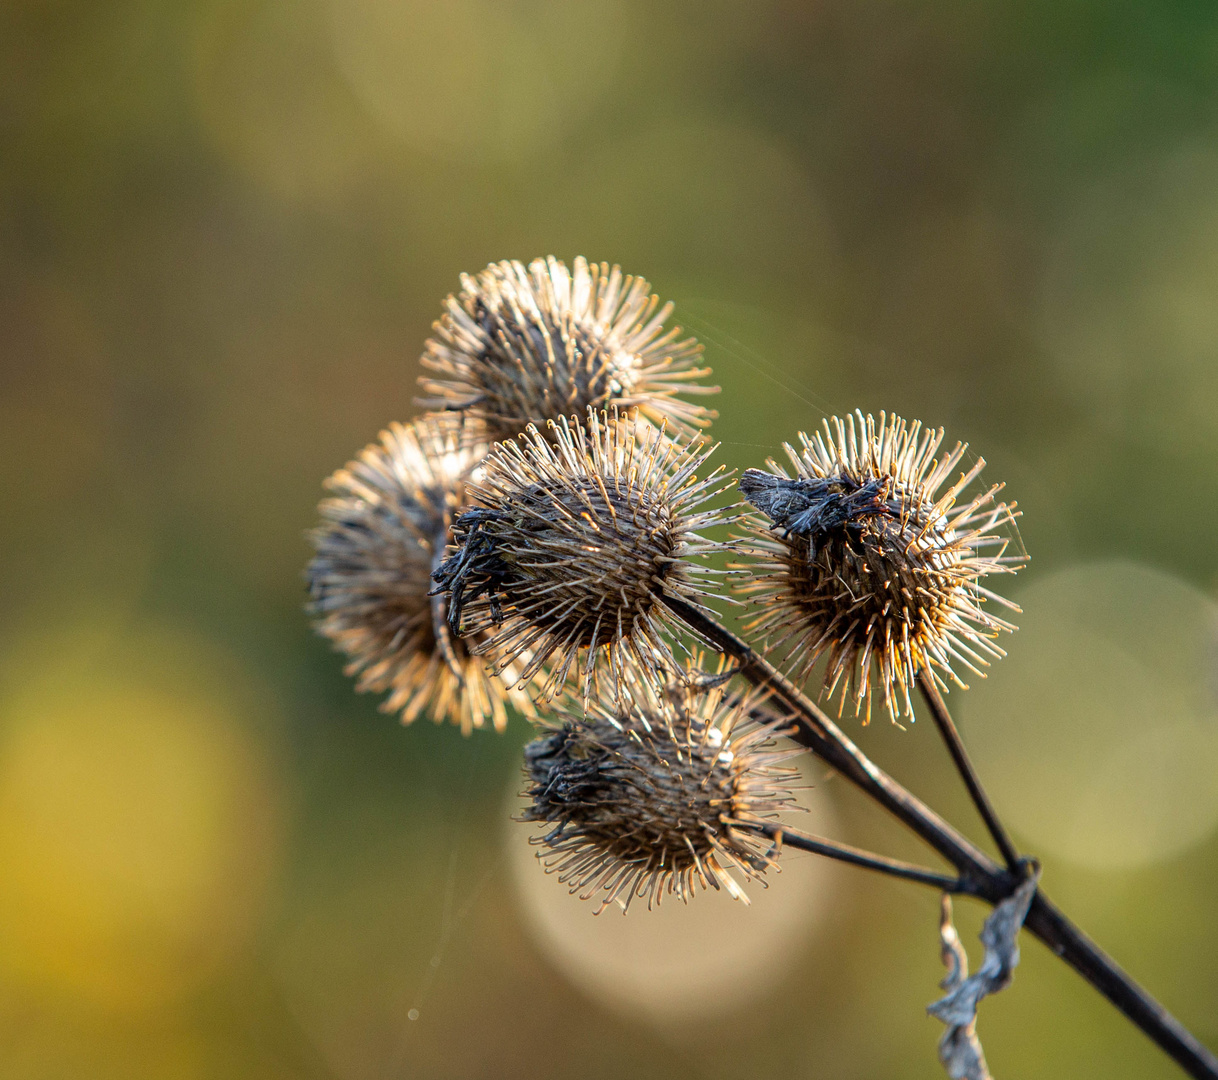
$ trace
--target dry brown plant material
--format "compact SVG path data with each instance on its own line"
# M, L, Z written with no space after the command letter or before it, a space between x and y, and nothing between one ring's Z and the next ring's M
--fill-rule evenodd
M535 426L514 442L496 444L470 494L472 508L457 519L455 533L460 547L433 576L449 599L451 623L459 634L485 634L476 649L493 657L498 671L518 665L521 679L533 678L547 663L552 667L542 695L553 696L575 668L585 697L593 692L603 651L612 685L619 686L627 664L650 675L661 686L678 666L667 638L672 620L662 600L671 594L695 601L710 591L705 556L723 547L703 537L703 530L726 521L721 513L700 508L724 487L721 469L700 480L696 474L712 451L698 442L683 447L627 417L590 413L586 424L553 422L548 440Z
M380 707L410 723L421 714L455 723L466 733L489 722L499 731L506 727L508 702L519 711L532 712L529 696L488 672L485 661L471 650L476 642L453 637L447 626L443 599L429 597L430 578L450 538L452 520L466 505L465 484L485 453L485 446L470 442L459 416L422 418L409 425L393 424L356 458L325 481L333 495L319 506L323 524L310 534L316 553L305 572L318 631L349 657L345 673L358 676L357 690L389 694Z
M533 423L545 434L547 420L585 416L588 409L637 408L645 419L687 437L714 418L714 412L678 397L712 394L718 390L698 383L710 370L699 366L702 348L693 338L682 338L680 327L665 328L673 305L660 303L645 279L624 275L618 267L575 259L572 269L552 257L524 265L513 260L492 264L476 276L463 275L461 293L446 300L444 316L436 323L421 363L436 375L419 380L426 396L419 400L426 408L461 411L480 422L490 440L511 439Z
M778 846L748 826L772 822L782 810L796 809L792 790L799 773L779 764L802 750L775 749L772 727L751 722L746 705L725 700L721 691L689 695L681 706L666 696L649 696L623 707L600 701L585 714L567 712L558 728L528 744L524 753L530 805L523 818L554 826L536 839L545 866L584 899L599 899L598 912L617 901L625 912L636 898L651 906L667 894L688 901L698 887L724 890L747 903L747 896L734 875L756 880L777 863Z
M747 469L740 482L741 493L766 517L751 519L753 560L743 566L749 575L740 588L758 613L746 629L764 635L770 651L782 657L801 682L824 657L823 694L852 702L855 713L870 719L874 688L893 721L913 714L911 695L918 671L925 668L945 690L944 677L963 687L953 664L979 675L992 659L1005 655L992 638L1014 627L985 607L987 600L1018 610L979 583L988 575L1013 572L1025 560L1007 553L1011 538L1003 530L1015 518L1015 506L995 500L1001 484L964 494L985 466L982 459L952 478L968 447L962 443L937 458L944 434L881 412L879 419L861 414L831 419L812 438L800 433L800 449L785 445L795 476L770 459L770 472Z

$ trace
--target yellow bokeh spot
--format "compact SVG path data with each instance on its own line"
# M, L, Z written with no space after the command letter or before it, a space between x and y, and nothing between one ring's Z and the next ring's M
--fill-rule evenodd
M143 1014L124 1017L117 1022L113 1014L93 1015L86 1010L69 1008L40 1009L33 1017L27 1009L0 1010L0 1075L31 1080L199 1080L210 1075L206 1038L182 1018Z
M74 669L61 666L5 703L0 751L0 979L28 989L81 998L104 1008L125 1011L160 1005L196 983L234 953L246 937L266 884L275 830L275 802L264 752L223 695L208 695L189 679L177 691L172 687L173 663L124 673L96 662ZM163 638L152 654L167 655ZM171 649L179 663L189 654Z

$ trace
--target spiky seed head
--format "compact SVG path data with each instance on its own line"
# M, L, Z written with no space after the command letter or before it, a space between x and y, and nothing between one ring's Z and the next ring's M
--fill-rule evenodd
M585 416L588 408L637 407L642 416L686 437L716 414L677 397L717 392L696 382L710 371L698 366L702 348L693 338L682 339L680 327L664 329L673 307L650 294L648 281L578 258L571 269L553 257L533 261L527 269L518 261L493 263L475 277L463 275L461 294L447 298L444 316L434 325L434 337L427 342L422 363L437 376L420 378L425 408L463 411L484 423L489 440L511 439L533 422L546 434L546 420Z
M781 811L797 808L791 790L799 772L778 764L801 750L776 749L773 728L750 722L747 704L726 702L722 692L711 692L678 705L672 695L659 694L627 704L596 703L586 714L577 709L525 748L526 795L531 801L522 818L552 826L532 841L543 847L538 858L582 899L599 898L598 913L616 900L625 911L634 899L645 899L649 907L667 893L688 901L698 887L720 889L747 903L748 899L733 873L757 880L777 861L777 847L748 826L774 820Z
M831 698L837 690L869 721L873 685L878 684L889 717L913 716L910 692L919 669L926 669L944 690L946 678L963 687L952 666L957 663L980 676L991 659L1005 655L992 639L1015 626L983 607L988 600L1019 611L979 583L989 574L1014 572L1026 557L1008 553L1011 538L1004 534L1016 515L1015 504L996 501L1000 483L965 494L986 463L981 458L949 483L967 448L963 443L937 458L944 434L881 412L879 420L859 412L842 420L834 416L811 438L800 432L800 450L784 445L794 469L793 478L771 458L768 472L746 469L739 486L744 498L766 516L750 521L753 560L741 567L749 573L740 589L759 610L748 629L761 632L798 679L805 679L820 657L828 657L822 692Z
M517 664L522 680L534 677L546 663L552 667L539 695L546 699L564 685L580 652L586 654L580 675L585 697L592 692L600 658L606 658L615 685L626 661L662 680L677 665L661 631L671 622L662 597L679 596L696 603L711 570L697 561L724 546L704 539L700 531L728 519L699 507L724 488L722 469L700 480L696 473L712 451L698 442L682 447L650 427L639 428L627 417L589 412L587 423L552 421L548 440L533 424L519 439L495 445L478 481L469 488L472 508L457 519L454 532L460 548L432 576L449 598L450 624L460 633L491 634L474 648L494 657L496 671Z
M407 426L395 423L355 459L325 482L333 496L320 504L322 524L310 534L317 552L305 572L318 631L350 658L345 673L359 676L357 690L388 693L381 710L399 713L407 724L426 711L437 723L448 718L466 733L490 720L498 731L506 725L505 702L531 713L528 694L513 690L489 672L484 661L448 632L442 598L429 598L430 575L444 555L454 517L465 507L465 484L486 450L468 438L463 420L452 415L421 419Z

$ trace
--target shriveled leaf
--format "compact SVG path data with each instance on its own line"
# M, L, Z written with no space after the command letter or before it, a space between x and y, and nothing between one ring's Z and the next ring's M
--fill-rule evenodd
M992 1080L976 1030L976 1012L981 999L1006 987L1012 981L1014 968L1019 962L1018 935L1036 891L1038 875L1033 874L1010 897L998 904L984 924L980 937L985 949L984 961L973 975L969 977L967 956L954 926L950 896L943 896L940 926L941 954L948 973L940 985L948 994L928 1007L928 1012L948 1026L939 1043L939 1057L951 1080Z

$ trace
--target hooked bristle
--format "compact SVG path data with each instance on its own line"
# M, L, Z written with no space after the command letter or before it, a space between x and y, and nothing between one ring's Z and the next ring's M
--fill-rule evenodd
M470 489L472 507L455 522L459 549L433 576L449 599L451 623L459 633L483 632L489 635L476 649L494 656L497 668L519 663L521 678L531 678L548 662L553 666L541 696L550 696L563 686L579 653L587 654L580 675L585 695L591 694L601 653L606 655L615 684L623 664L628 661L662 681L677 665L661 630L670 620L662 599L673 596L695 601L705 590L698 576L713 572L694 561L724 546L703 539L701 530L726 520L717 512L698 509L724 486L722 469L701 480L695 474L712 451L697 443L683 447L647 427L640 430L629 418L589 412L587 425L564 420L551 424L549 440L534 426L516 441L497 444L487 459L479 482Z
M781 811L798 809L790 789L800 774L778 764L801 751L775 749L772 727L751 722L747 704L714 691L679 704L663 694L640 695L626 705L600 702L587 712L565 717L557 728L530 743L525 749L525 771L530 783L525 795L532 801L522 818L553 826L535 839L545 866L584 899L599 898L598 912L616 901L625 911L636 898L657 904L666 893L688 902L697 887L722 889L747 903L748 899L735 875L757 880L776 863L778 847L749 826L773 821Z
M437 376L420 378L425 408L462 412L481 423L488 441L514 438L533 422L545 434L547 421L587 415L587 409L636 408L645 419L687 437L713 420L715 413L678 397L718 392L695 381L710 373L699 365L702 348L693 338L681 339L680 327L664 328L673 305L661 305L645 279L622 274L618 267L577 258L572 269L552 257L533 261L527 269L515 260L492 264L474 278L463 274L461 294L447 298L445 310L425 348L422 364Z
M885 709L894 721L913 714L911 691L919 671L925 669L943 690L947 678L964 688L952 667L956 663L981 676L989 661L1005 654L991 639L1015 626L984 608L987 600L1019 609L979 584L989 574L1015 572L1026 560L1022 554L1007 555L1011 538L1003 533L1017 515L1014 505L995 500L1001 484L963 495L985 465L981 459L943 490L968 448L962 443L937 459L944 434L881 412L879 420L859 412L845 419L831 418L813 438L800 433L800 450L784 445L796 474L792 478L772 459L769 472L747 469L739 484L744 498L767 517L750 521L754 560L740 567L751 575L739 589L760 610L747 629L761 632L797 678L803 681L822 657L827 658L822 691L831 698L838 690L869 721L873 684L878 683Z
M305 572L318 631L350 658L345 673L358 676L357 690L389 694L380 707L409 723L425 712L438 722L448 719L467 733L489 721L500 731L507 725L506 702L523 712L533 711L527 694L509 688L466 643L449 633L442 600L429 597L430 577L450 542L452 521L466 505L465 486L485 452L485 446L471 442L461 417L439 416L391 426L355 460L325 481L334 496L320 503L322 525L309 534L317 552Z

